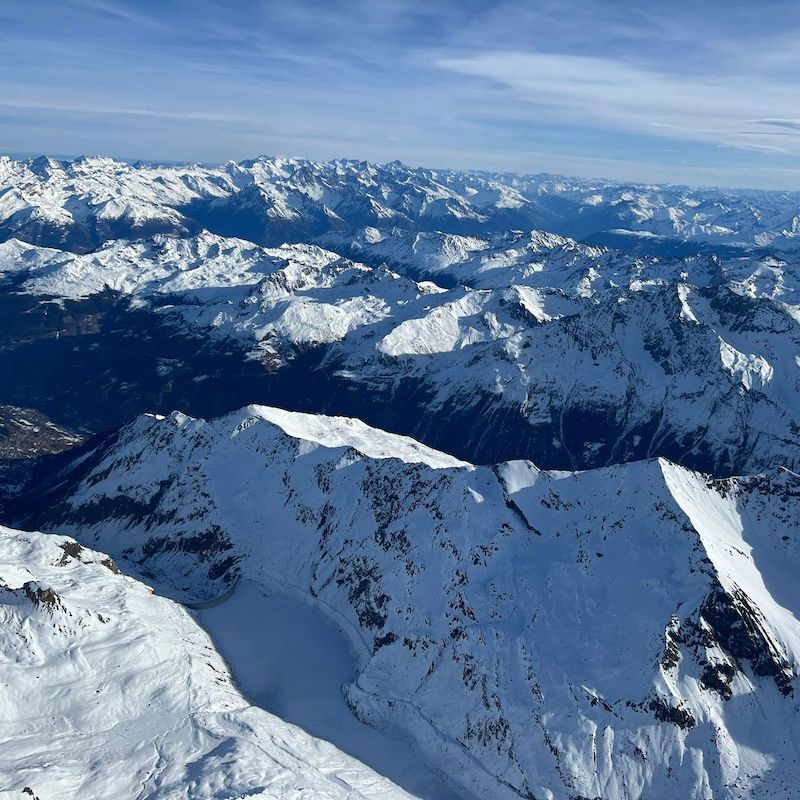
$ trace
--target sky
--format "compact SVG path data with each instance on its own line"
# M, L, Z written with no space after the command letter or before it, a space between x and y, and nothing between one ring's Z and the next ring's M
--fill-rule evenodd
M217 162L266 154L324 159L343 157L429 166L563 174L621 180L800 190L800 4L793 0L686 0L625 2L621 0L284 0L1 0L0 5L0 152L28 155L106 155L129 159Z

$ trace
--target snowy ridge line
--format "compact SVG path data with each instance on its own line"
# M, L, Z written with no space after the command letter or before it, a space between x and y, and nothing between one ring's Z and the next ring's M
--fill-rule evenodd
M409 437L387 432L367 425L357 418L291 411L264 405L252 404L242 409L211 421L217 423L237 422L234 436L261 420L280 430L288 437L308 444L331 449L351 448L369 459L396 459L408 463L421 463L435 469L474 468L472 464L426 446ZM167 420L180 426L189 425L204 425L207 421L175 411L167 417L155 414L145 414L142 418L151 418L161 422ZM301 455L310 451L304 445L300 451Z
M142 412L169 393L172 408L185 404L177 377L189 378L195 357L204 363L198 379L220 381L240 364L247 377L235 404L261 399L260 366L282 387L274 403L289 403L295 381L310 386L306 409L359 416L476 464L532 457L547 468L580 469L658 456L718 475L752 474L782 463L796 469L800 463L800 408L794 400L800 390L800 282L792 259L765 255L730 258L636 256L534 231L487 234L464 245L462 235L389 230L348 241L346 235L317 237L324 245L294 244L271 248L205 231L181 238L163 233L134 241L116 240L84 256L5 242L8 258L0 257L9 305L18 308L17 292L29 293L51 325L82 335L76 342L78 368L104 353L102 310L111 307L118 322L109 333L124 331L126 322L198 344L195 355L179 352L158 358L156 378L144 367L132 377L120 366L110 366L118 384L140 387L131 413ZM35 340L47 334L26 315L12 315L8 336L13 344L17 325ZM42 408L59 391L30 376ZM79 428L100 429L122 424L126 415L96 423L81 419ZM102 330L88 336L74 326L76 314ZM77 413L97 413L89 397L82 397ZM418 278L426 270L449 288Z
M469 468L474 466L444 453L425 446L410 437L389 433L367 425L360 420L353 418L295 412L262 405L247 406L247 411L278 426L289 436L332 448L347 446L357 450L369 458L398 458L407 463L423 463L433 468Z
M189 234L205 226L267 244L368 227L379 231L370 237L378 241L382 231L396 227L412 231L443 230L466 237L498 230L542 228L579 239L656 241L674 246L692 242L716 245L796 251L800 225L798 193L739 191L592 181L544 174L524 175L407 167L401 163L379 164L348 160L325 162L265 157L213 166L166 166L125 163L95 156L66 162L44 157L22 161L4 157L0 161L0 234L85 252L110 238L130 238L158 232Z
M651 795L706 800L710 785L722 800L750 800L759 795L789 800L799 777L792 742L797 729L800 662L800 596L791 577L799 566L800 482L786 470L733 479L714 479L658 459L578 472L546 472L523 460L487 467L434 468L423 461L359 455L367 436L382 456L390 447L381 431L269 409L293 434L251 408L213 420L143 417L109 437L91 458L62 467L30 492L37 511L27 519L51 530L69 531L143 566L184 596L213 597L238 578L268 587L276 581L325 610L352 642L359 657L359 672L347 693L358 717L411 739L430 765L478 797L596 797L643 800ZM469 758L454 757L448 741L466 749Z

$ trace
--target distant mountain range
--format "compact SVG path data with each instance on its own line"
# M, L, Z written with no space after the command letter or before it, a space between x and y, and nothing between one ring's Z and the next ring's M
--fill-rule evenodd
M800 231L800 193L698 189L676 186L631 185L567 178L544 174L526 176L405 167L401 162L379 165L356 161L315 162L297 159L263 158L218 166L158 166L87 157L65 162L43 157L22 161L0 156L0 235L84 253L111 239L166 233L185 234L204 229L266 245L303 241L330 232L349 232L368 227L469 234L539 229L635 251L678 254L723 248L759 248L778 252L797 250Z

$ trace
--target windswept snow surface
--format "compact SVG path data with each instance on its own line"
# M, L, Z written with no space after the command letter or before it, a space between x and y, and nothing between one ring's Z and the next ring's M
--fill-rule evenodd
M65 537L16 531L0 526L0 708L3 730L0 746L0 786L13 797L37 796L43 800L118 800L122 798L206 800L225 798L380 800L411 800L412 796L327 743L249 704L234 686L226 667L207 636L184 607L154 594L150 588L120 573L112 560ZM250 633L269 639L269 625Z
M236 579L305 599L342 629L354 652L358 673L346 688L346 699L360 719L412 742L428 764L477 797L630 800L677 797L687 800L793 800L800 777L797 677L800 672L800 599L793 580L799 566L800 482L786 469L750 478L715 480L659 459L582 472L547 472L524 460L487 467L429 465L417 459L371 457L387 434L328 418L270 412L280 425L253 408L207 422L182 415L139 418L33 488L37 508L16 510L28 523L71 533L140 564L188 598L216 597Z
M255 405L249 407L247 411L277 426L290 437L327 448L345 447L354 449L365 456L375 459L396 458L407 463L422 463L435 469L472 466L467 463L422 445L411 438L385 432L366 425L358 419L299 413L266 406Z

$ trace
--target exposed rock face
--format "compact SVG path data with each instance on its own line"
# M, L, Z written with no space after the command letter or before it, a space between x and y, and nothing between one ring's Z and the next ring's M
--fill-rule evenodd
M21 521L71 533L137 563L195 601L217 596L238 576L303 592L349 632L361 656L361 672L347 694L358 716L413 738L431 763L478 796L624 799L658 797L708 798L788 797L798 777L792 744L798 709L795 688L800 660L798 596L791 577L797 565L798 478L784 470L762 478L712 480L659 459L581 473L544 473L526 461L477 468L348 419L308 416L255 406L209 423L179 415L140 418L31 488L37 511L15 507Z
M43 454L58 453L76 446L85 438L79 434L61 427L38 411L11 406L0 406L0 460L34 458Z

